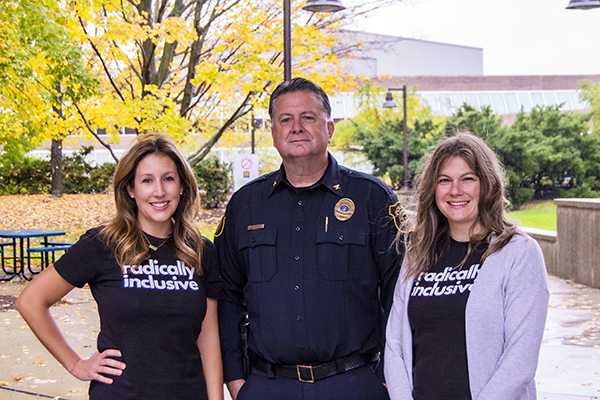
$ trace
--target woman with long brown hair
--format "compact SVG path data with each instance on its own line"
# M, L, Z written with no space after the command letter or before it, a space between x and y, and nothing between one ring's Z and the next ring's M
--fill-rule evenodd
M17 301L17 308L41 342L60 363L78 379L90 381L90 399L194 399L223 400L222 368L217 323L217 300L220 294L219 271L214 247L210 241L202 237L194 222L198 212L198 189L194 173L177 146L169 139L161 135L149 134L141 137L121 159L115 172L114 183L116 215L108 224L88 231L55 263L30 282ZM97 341L97 351L89 359L83 359L70 347L51 316L49 308L74 288L89 285L98 306L101 326Z
M549 295L546 272L543 256L537 242L521 232L506 215L505 181L502 167L493 151L478 137L469 133L459 133L443 140L427 158L417 177L415 188L417 207L416 215L411 219L412 231L405 239L406 254L396 288L386 334L385 375L391 399L484 399L515 400L536 399L534 378L546 319Z

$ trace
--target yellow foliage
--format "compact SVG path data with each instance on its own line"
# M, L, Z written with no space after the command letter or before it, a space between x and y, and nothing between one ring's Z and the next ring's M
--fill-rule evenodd
M160 7L151 0L147 2L112 0L77 0L60 4L43 0L31 0L41 9L68 40L61 39L59 34L44 39L52 44L48 48L34 40L17 51L26 56L28 72L10 68L2 77L0 92L0 123L0 138L22 135L26 127L39 143L52 138L63 138L75 134L91 139L96 129L105 129L112 142L117 142L120 128L128 127L143 132L163 132L189 144L203 142L221 130L228 119L242 118L252 107L266 108L267 94L282 80L283 12L280 0L209 0L202 2L187 0L164 0ZM304 0L292 0L293 63L294 75L307 77L320 85L330 94L354 88L356 77L346 75L336 52L340 39L331 33L340 27L338 17L321 14L312 15L301 10ZM8 11L0 16L0 67L7 63L15 67L7 43L16 26ZM244 139L233 124L225 133L222 144L232 145ZM80 77L89 72L95 79L73 79L65 68L78 61ZM27 54L26 46L32 44L36 54ZM78 47L80 54L69 50L71 44ZM69 56L56 56L57 49Z

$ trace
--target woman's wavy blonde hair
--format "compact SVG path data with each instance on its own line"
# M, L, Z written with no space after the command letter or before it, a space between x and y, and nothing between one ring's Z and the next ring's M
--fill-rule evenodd
M482 258L482 264L488 256L504 247L518 231L518 227L508 218L506 211L508 201L504 195L506 186L503 167L496 155L482 139L469 132L462 131L441 141L435 149L430 153L421 167L415 179L415 196L417 212L410 220L412 233L396 239L397 245L403 240L407 250L406 277L417 276L421 273L430 271L450 245L450 234L448 221L436 205L435 196L439 172L443 164L452 157L462 157L480 180L480 195L478 207L478 216L472 225L468 253L463 262L468 258L473 244L486 242L490 245ZM478 223L482 228L480 232L473 233L473 229Z
M199 203L197 182L194 174L189 164L174 142L168 137L158 134L146 134L139 137L137 141L120 160L116 169L113 181L116 210L116 215L107 225L103 226L99 235L114 253L119 265L141 265L149 256L149 246L138 223L137 208L135 200L129 196L128 187L133 187L137 167L142 159L149 155L154 154L167 156L175 163L182 187L182 192L177 209L172 217L173 225L172 235L169 239L172 244L175 257L195 269L198 274L202 273L201 264L202 240L200 232L194 222L199 212Z

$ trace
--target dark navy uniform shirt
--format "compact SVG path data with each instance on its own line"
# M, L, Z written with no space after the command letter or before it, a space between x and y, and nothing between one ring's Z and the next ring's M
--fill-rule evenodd
M230 200L224 218L215 235L215 243L219 255L224 293L219 305L219 321L225 382L244 378L239 326L245 315L249 315L249 346L252 352L274 364L295 364L328 362L346 356L381 350L385 323L398 273L397 252L391 244L405 215L394 193L378 179L338 165L330 154L328 168L320 181L309 188L297 189L288 184L283 168L259 178L240 189Z

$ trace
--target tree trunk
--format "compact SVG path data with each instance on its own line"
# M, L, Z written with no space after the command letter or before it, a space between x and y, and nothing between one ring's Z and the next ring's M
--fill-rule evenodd
M51 196L57 198L62 197L63 193L62 180L62 140L57 140L53 139L51 146Z

